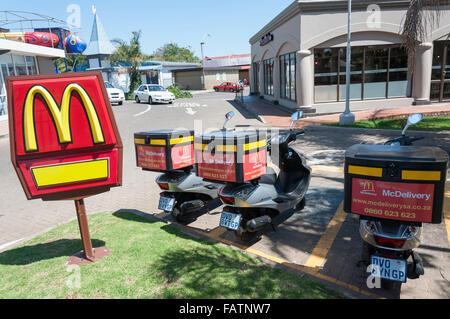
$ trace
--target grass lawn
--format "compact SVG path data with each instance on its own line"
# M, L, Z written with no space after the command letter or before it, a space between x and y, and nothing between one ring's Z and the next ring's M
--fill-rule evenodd
M341 294L332 291L320 284L286 271L269 266L243 252L222 245L191 237L174 227L126 212L118 212L113 214L107 213L89 216L89 223L93 247L107 246L111 251L111 256L89 265L83 265L76 270L65 265L68 258L82 249L77 222L75 221L57 228L26 243L19 247L0 253L0 298L189 298L227 299L244 298L309 298L313 299L326 298L342 298ZM69 288L68 283L76 283L77 270L80 276L80 288Z
M359 121L355 122L353 126L343 126L346 127L364 128L373 129L394 129L402 130L406 124L407 120L406 118L392 118L388 119L380 119ZM425 117L420 123L416 125L410 126L409 130L425 131L446 132L450 132L450 117ZM333 123L335 124L330 124L330 126L339 126L339 123Z

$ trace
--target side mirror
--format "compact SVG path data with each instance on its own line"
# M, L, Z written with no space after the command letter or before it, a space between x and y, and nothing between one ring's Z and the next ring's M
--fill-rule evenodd
M292 115L291 119L292 119L290 127L291 130L295 122L302 118L303 117L303 113L302 111L298 111L293 114Z
M233 111L230 112L225 115L225 121L223 125L223 128L221 129L226 130L225 125L226 127L227 122L233 118L235 114Z
M424 115L420 113L415 113L417 114L413 114L408 117L408 120L406 125L402 132L402 136L404 136L405 135L407 130L409 126L417 124L423 120Z

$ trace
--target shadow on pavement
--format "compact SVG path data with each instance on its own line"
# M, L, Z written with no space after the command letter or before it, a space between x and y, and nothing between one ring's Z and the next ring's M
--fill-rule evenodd
M83 248L81 239L61 239L61 240L28 246L21 247L13 249L0 253L0 264L7 265L27 265L44 260L47 260L66 256L69 257L81 251ZM97 239L92 239L93 248L105 246L105 242Z

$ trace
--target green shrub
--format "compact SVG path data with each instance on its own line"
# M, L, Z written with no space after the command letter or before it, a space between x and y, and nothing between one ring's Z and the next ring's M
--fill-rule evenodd
M178 84L174 84L167 88L167 90L175 95L176 99L187 98L191 98L193 97L191 93L180 89Z

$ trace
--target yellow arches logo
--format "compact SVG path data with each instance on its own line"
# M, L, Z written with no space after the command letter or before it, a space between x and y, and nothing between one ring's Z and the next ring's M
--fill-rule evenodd
M25 99L24 112L24 135L25 149L28 153L38 151L35 127L34 114L34 103L37 94L41 95L45 102L52 118L54 122L58 137L59 142L63 144L72 142L71 126L70 121L70 104L73 92L77 92L80 97L91 128L93 142L97 144L105 142L103 133L97 113L93 104L86 90L78 84L72 83L65 88L63 94L60 109L54 98L48 90L41 85L35 85L29 90Z

